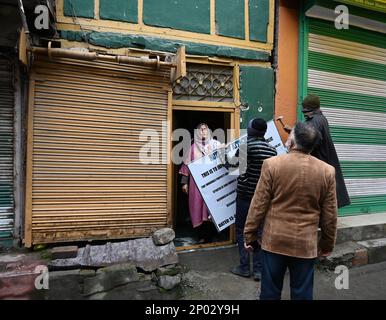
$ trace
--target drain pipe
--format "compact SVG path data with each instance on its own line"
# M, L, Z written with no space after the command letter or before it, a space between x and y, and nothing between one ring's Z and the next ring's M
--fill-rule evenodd
M51 43L49 43L48 48L37 47L33 47L29 48L29 51L36 54L48 55L49 58L56 57L69 58L82 60L93 61L97 60L115 62L123 64L129 64L153 67L158 70L161 67L176 68L178 63L161 61L159 55L155 59L151 59L146 57L131 57L123 55L114 55L100 54L96 52L86 52L57 48L51 48Z

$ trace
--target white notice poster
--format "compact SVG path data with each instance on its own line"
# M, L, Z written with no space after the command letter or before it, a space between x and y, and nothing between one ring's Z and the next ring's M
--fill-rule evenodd
M238 176L233 173L229 175L229 170L224 166L222 153L226 150L221 149L199 159L189 164L188 166L192 176L209 210L216 227L218 231L225 229L235 222L236 206L236 194L237 180ZM273 120L267 122L267 130L265 138L277 151L279 155L287 152L281 140ZM229 144L226 149L228 156L233 156L242 143L246 143L247 139L246 134Z

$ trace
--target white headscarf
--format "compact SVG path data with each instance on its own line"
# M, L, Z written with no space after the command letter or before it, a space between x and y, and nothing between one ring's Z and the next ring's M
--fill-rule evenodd
M212 138L212 132L209 127L206 123L200 123L196 128L194 131L194 144L197 149L201 154L200 156L203 156L209 154L218 148L221 144L221 143L216 140ZM208 134L206 138L202 139L200 136L200 130L202 126L206 126L208 131Z

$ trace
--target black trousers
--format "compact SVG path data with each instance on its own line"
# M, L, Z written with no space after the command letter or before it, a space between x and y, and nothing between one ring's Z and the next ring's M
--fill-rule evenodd
M315 259L306 259L287 256L274 253L262 250L262 258L263 266L261 284L260 300L280 300L282 291L284 278L287 268L289 268L290 276L290 280L291 300L313 300L313 291L314 269Z

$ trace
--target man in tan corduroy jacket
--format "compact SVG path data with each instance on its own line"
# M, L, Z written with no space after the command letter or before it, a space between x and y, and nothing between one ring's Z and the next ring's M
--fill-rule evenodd
M249 210L244 232L246 249L251 250L258 240L257 231L260 225L264 222L264 228L261 244L263 252L263 266L260 299L280 299L285 272L289 267L290 277L291 299L312 299L315 257L326 256L332 252L336 240L337 208L335 177L335 168L310 155L319 138L318 132L310 125L303 123L297 123L292 131L288 141L289 153L268 159L264 161L260 178ZM318 243L318 225L321 229L321 237Z

